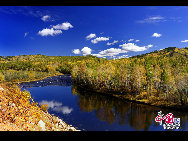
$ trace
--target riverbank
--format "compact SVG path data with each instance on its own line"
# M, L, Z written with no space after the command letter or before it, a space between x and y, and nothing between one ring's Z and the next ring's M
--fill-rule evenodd
M166 101L165 98L161 98L153 96L149 97L151 98L145 99L141 99L137 97L135 97L129 94L125 94L111 93L103 93L99 91L90 89L87 88L89 87L85 87L78 85L80 86L76 86L78 90L84 91L87 92L93 92L98 94L105 95L118 98L126 101L142 104L150 106L159 107L161 108L175 110L181 112L186 112L184 113L188 112L188 105L181 105L179 102L178 104L176 103L171 102L171 103ZM79 84L74 84L77 85Z
M113 96L121 99L136 103L147 105L151 106L158 107L166 109L174 110L176 111L183 112L187 113L188 111L188 105L182 105L171 103L173 104L168 103L164 101L162 101L160 105L158 104L152 103L148 100L147 99L139 100L138 100L134 98L129 98L126 96L118 95L114 94Z
M57 117L53 115L50 115L47 110L46 105L40 105L37 103L33 101L29 92L25 90L23 91L20 90L17 85L15 85L9 86L5 84L1 84L0 87L0 131L80 131L70 125L66 124L64 121Z
M35 79L37 78L27 78L27 80L19 80L13 81L9 81L1 82L4 84L16 84L26 82L37 81L45 79L49 77L51 77L61 75L65 75L61 73L57 73L55 74L48 74L48 75ZM1 84L2 83L0 83L0 84Z

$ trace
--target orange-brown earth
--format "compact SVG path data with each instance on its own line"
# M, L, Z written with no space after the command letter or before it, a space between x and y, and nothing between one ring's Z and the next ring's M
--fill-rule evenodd
M67 124L59 118L53 115L50 115L47 110L47 105L43 105L41 106L37 103L33 101L29 92L25 90L21 91L18 87L19 86L15 85L9 86L4 84L0 84L0 131L79 131L72 127L73 126Z

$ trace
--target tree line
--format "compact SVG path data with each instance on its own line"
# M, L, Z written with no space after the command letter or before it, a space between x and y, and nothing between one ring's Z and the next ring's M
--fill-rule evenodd
M125 98L142 101L156 105L184 105L188 104L188 57L188 48L182 48L171 47L158 51L156 51L149 53L128 58L125 58L109 60L104 58L98 58L94 56L90 55L86 56L48 56L37 54L39 55L27 55L0 57L0 82L15 81L20 81L38 79L48 76L63 74L71 74L73 82L79 84L79 86L87 88L90 90L102 93L109 94L116 94Z
M188 52L188 48L178 49L180 48L171 47L160 51L156 51L145 55L135 56L136 57L118 59L112 60L104 60L102 63L96 62L93 60L88 60L74 66L72 70L72 77L75 83L98 92L110 94L119 94L123 95L129 99L140 100L151 103L155 105L170 105L177 104L184 105L188 103L188 62L187 58Z

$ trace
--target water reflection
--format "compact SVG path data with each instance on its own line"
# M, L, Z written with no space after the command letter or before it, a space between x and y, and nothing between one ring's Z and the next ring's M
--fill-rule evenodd
M49 108L53 111L65 114L70 114L73 110L73 108L69 108L68 106L63 106L62 107L63 103L55 101L51 101L43 100L39 102L39 105L46 104L48 105L48 109Z
M93 130L104 130L105 128L111 130L141 130L148 131L159 130L163 130L163 127L158 124L154 120L160 110L165 115L169 113L173 113L175 118L181 118L181 125L180 130L188 130L187 125L188 118L187 113L183 113L166 109L163 109L156 107L146 105L130 102L117 98L112 97L108 95L93 93L84 90L75 85L72 85L71 81L71 77L67 75L60 76L50 77L43 80L22 83L18 85L23 88L37 87L41 87L48 86L45 88L40 88L34 89L36 93L31 93L31 95L40 97L37 102L40 104L47 104L51 111L53 111L56 115L56 113L64 115L63 118L71 123L74 121L77 127L82 126L82 128ZM65 92L65 88L70 87L72 91L67 91L67 88ZM52 87L56 85L58 87ZM108 123L108 125L105 124Z
M167 109L162 109L158 107L149 106L147 105L130 102L127 102L118 98L115 98L110 96L93 93L85 91L84 91L78 87L73 85L72 88L72 93L78 95L78 100L77 102L81 110L85 112L90 112L94 111L97 118L102 121L106 121L110 124L117 122L121 125L128 125L136 130L142 130L147 131L152 129L149 128L155 128L159 127L159 124L154 121L155 118L160 110L162 110L165 115L170 112L174 114L174 116L182 118L181 119L181 129L179 130L184 130L186 129L186 125L185 121L187 120L187 115L185 112L184 114L176 111L172 111Z

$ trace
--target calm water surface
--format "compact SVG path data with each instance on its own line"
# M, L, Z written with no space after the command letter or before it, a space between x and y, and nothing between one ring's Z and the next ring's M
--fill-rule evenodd
M134 103L104 95L78 90L77 86L72 85L71 80L71 76L67 75L62 75L60 76L50 77L46 79L38 81L28 82L18 84L21 88L26 89L30 92L33 99L40 104L48 104L49 108L48 112L55 115L62 119L68 124L72 125L83 131L164 131L163 127L157 123L154 120L160 110L165 115L172 112L175 118L180 118L181 122L181 128L173 131L188 131L188 114L170 110L157 108L152 106Z

